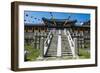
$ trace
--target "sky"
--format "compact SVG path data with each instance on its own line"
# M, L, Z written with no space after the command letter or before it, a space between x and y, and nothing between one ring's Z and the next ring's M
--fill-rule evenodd
M24 23L31 24L35 25L33 24L37 25L35 24L39 25L37 24L42 24L43 23L42 18L44 17L50 19L52 18L51 13L55 19L68 19L69 18L71 20L77 20L77 23L79 23L85 22L89 20L90 20L90 14L76 13L71 13L57 12L44 12L40 11L42 12L38 11L24 11ZM78 24L80 25L82 24Z

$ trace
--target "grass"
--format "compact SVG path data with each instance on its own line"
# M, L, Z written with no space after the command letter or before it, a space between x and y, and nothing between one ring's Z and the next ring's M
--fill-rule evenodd
M33 48L31 45L26 45L24 46L25 50L29 53L26 54L25 61L33 61L37 59L37 58L40 54L40 50L38 49Z
M82 59L86 59L90 58L90 53L86 50L81 48L80 50L79 48L79 58Z
M37 59L40 55L40 49L33 48L33 46L29 44L28 44L24 46L25 50L26 52L27 50L27 54L25 56L25 61L36 61ZM79 58L82 59L89 59L90 58L90 54L86 49L80 48L79 51ZM60 58L62 59L72 59L72 57L67 57L69 56L65 57ZM58 59L54 57L52 58L47 58L47 60L54 60Z

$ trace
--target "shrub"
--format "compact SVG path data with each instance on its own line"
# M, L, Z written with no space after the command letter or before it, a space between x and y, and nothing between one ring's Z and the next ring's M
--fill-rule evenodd
M90 58L90 53L85 49L81 49L83 48L79 49L79 54L80 58Z
M38 49L33 48L31 45L25 45L24 47L27 52L26 55L25 60L28 61L32 61L37 59L37 58L40 54L40 50Z

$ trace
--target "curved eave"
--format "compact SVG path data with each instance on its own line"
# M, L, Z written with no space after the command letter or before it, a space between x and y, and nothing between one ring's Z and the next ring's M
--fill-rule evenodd
M59 24L63 24L67 21L66 25L67 24L70 24L78 22L76 21L78 20L73 20L61 19L53 19L55 20L51 19L42 18L43 21L46 22L51 23L51 24L55 22L55 23Z
M25 26L46 26L43 24L34 24L24 23Z

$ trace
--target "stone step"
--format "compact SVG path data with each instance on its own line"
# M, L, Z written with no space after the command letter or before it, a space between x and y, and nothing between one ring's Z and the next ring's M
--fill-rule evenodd
M72 54L72 52L61 52L64 54L69 53L67 54Z
M61 52L64 54L72 54L72 52ZM47 54L57 53L58 52L52 51Z
M62 54L62 56L72 56L72 54Z
M57 54L57 52L49 52L48 51L47 56L56 56Z
M72 56L72 53L62 53L61 57L62 56ZM56 51L55 53L49 53L45 56L57 56L57 55Z
M71 51L60 51L62 52L66 52L73 53Z
M71 50L63 50L60 52L71 52ZM49 52L57 52L57 50L51 50L50 48Z
M53 54L56 53L54 54L58 53L55 51L51 51L47 54ZM63 54L72 54L72 52L60 52Z

